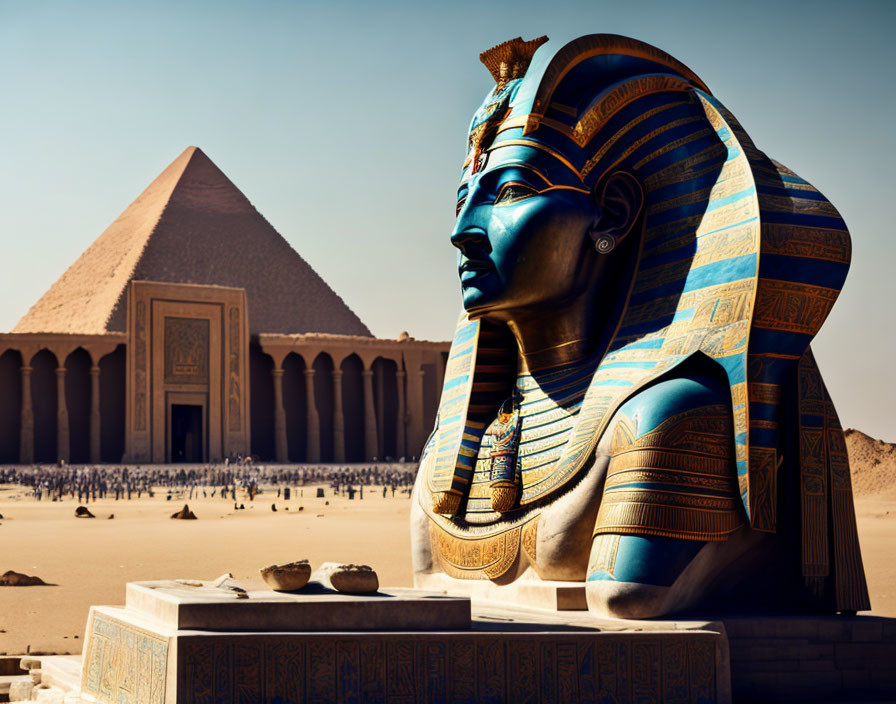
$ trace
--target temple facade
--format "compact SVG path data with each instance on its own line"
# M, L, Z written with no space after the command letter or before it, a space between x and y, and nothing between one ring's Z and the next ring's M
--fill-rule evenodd
M377 339L350 308L289 245L201 150L190 146L119 217L27 312L10 333L0 335L0 463L205 462L248 453L266 462L348 462L417 456L432 426L449 343L415 340L404 333L396 340Z

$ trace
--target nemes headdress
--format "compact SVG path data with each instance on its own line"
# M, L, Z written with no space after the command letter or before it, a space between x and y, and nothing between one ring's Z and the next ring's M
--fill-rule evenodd
M655 47L618 35L598 34L581 37L556 50L543 37L526 43L516 38L481 55L497 84L471 121L463 178L469 178L491 154L511 145L529 145L590 190L615 171L624 170L638 178L645 192L645 220L632 281L610 349L595 373L571 435L550 474L523 475L521 506L536 506L565 489L579 476L616 409L637 391L697 353L715 360L726 373L731 391L738 479L744 508L754 530L775 532L784 390L796 377L816 378L817 403L803 403L802 494L808 507L804 512L804 530L827 537L827 512L851 512L837 492L851 492L842 439L827 431L839 426L809 351L809 343L824 322L844 283L850 260L850 239L844 223L832 204L811 185L758 150L737 121L689 68ZM450 352L438 420L426 464L429 486L434 495L462 494L471 473L481 431L472 409L490 379L488 363L505 339L483 322L461 318ZM861 592L857 576L843 588ZM467 511L479 510L471 498Z

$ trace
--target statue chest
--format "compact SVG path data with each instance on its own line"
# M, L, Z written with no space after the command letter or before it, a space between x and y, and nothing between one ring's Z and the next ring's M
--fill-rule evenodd
M574 427L592 375L587 370L582 372L575 371L546 383L538 383L529 375L522 376L517 380L518 402L513 421L518 426L513 434L499 415L484 433L477 453L463 517L467 522L475 524L491 523L501 516L494 508L493 493L499 479L509 480L518 485L520 495L542 483L551 479ZM512 514L517 505L504 510Z

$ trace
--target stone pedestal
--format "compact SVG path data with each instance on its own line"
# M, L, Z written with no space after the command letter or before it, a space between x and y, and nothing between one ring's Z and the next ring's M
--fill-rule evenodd
M563 613L478 602L470 619L470 600L410 590L388 590L377 596L352 597L333 593L287 594L248 592L248 599L167 582L129 584L126 607L92 607L89 618L81 674L81 696L104 702L234 702L371 701L388 702L643 701L730 702L727 640L720 624L693 622L636 623L596 619L585 613Z

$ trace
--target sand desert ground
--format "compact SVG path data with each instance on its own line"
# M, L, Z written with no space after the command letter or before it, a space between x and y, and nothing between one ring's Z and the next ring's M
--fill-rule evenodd
M234 501L196 497L188 503L199 521L170 520L169 515L183 507L184 497L167 498L162 490L155 497L117 501L113 498L88 504L95 519L75 519L76 500L68 498L61 502L35 501L23 487L2 485L0 495L0 573L10 569L40 577L53 586L0 588L0 653L80 653L88 608L93 604L122 604L127 581L173 578L212 579L228 571L248 588L265 588L258 571L263 566L308 558L314 566L329 560L373 565L383 586L412 587L408 523L410 506L408 495L399 491L384 498L381 487L365 488L364 499L336 495L326 486L325 498L316 498L316 487L307 486L288 502L276 498L276 490L268 489L250 502L245 494L237 496L246 510L234 510ZM859 533L874 615L896 616L896 447L855 431L846 432L852 462Z

